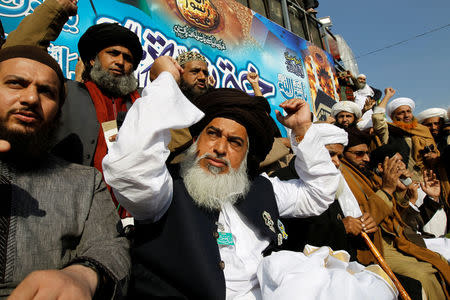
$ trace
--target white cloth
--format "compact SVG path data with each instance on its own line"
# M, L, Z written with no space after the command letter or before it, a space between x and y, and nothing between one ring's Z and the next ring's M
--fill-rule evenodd
M317 127L318 133L321 136L322 140L325 145L332 144L341 144L345 146L348 144L348 135L346 131L334 125L326 123L316 123L311 126Z
M441 119L447 120L447 112L445 109L441 108L431 108L426 110L425 110L418 114L416 117L419 123L423 123L424 120L429 118L436 117L443 118Z
M447 216L443 208L439 208L435 213L431 219L424 225L423 229L426 233L427 232L431 233L436 236L441 236L446 234L447 232Z
M129 111L114 143L103 161L104 179L113 189L118 201L137 219L155 222L162 217L170 205L173 192L172 179L166 167L165 162L169 154L167 146L170 140L169 128L185 128L200 120L204 115L184 97L170 73L162 73L159 77L144 89L143 96L135 102ZM282 181L277 178L268 178L272 184L280 215L287 217L305 217L322 214L333 201L340 179L338 171L332 163L329 155L316 129L312 126L305 135L303 140L299 145L291 136L291 146L296 155L295 168L301 180ZM261 252L270 242L260 238L232 206L223 206L218 218L235 239L235 248L221 247L219 251L226 266L224 272L227 291L227 298L231 295L254 298L260 293L256 277L256 268L262 258Z
M119 131L116 142L112 145L103 161L104 180L113 188L117 199L132 215L136 219L154 222L160 219L168 208L172 197L172 179L164 163L171 152L166 148L171 138L169 129L176 129L185 128L199 121L205 115L196 108L183 94L179 89L177 84L170 73L164 71L160 76L145 88L141 97L131 107Z
M356 77L358 78L362 78L366 79L367 78L365 74L360 74Z
M431 219L424 225L423 230L424 231L432 234L437 237L445 235L447 231L447 216L443 208L439 208L435 213ZM416 207L419 207L423 205L423 202L426 196L426 193L419 187L417 191L418 193L418 198L415 204Z
M343 213L345 217L349 216L354 218L358 218L362 216L362 212L361 211L358 203L356 199L350 189L342 174L341 173L338 189L336 192L336 197L338 201Z
M355 262L349 262L349 255L344 251L333 251L328 247L317 248L306 245L303 253L287 251L276 252L269 256L264 258L258 269L258 279L260 283L263 300L298 299L397 299L398 293L392 282L378 265L372 265L367 268ZM387 281L383 277L387 278Z
M372 116L374 112L371 110L369 110L365 112L361 118L357 123L357 128L361 131L365 131L373 127Z
M356 104L352 101L340 101L333 105L331 112L331 115L335 118L338 113L342 112L342 111L351 113L355 115L356 119L360 118L362 114L361 112L361 108Z
M450 262L450 239L446 238L425 238L424 241L426 245L427 249L431 250L443 256L447 261L448 262Z
M355 98L355 104L357 104L360 110L362 110L367 99L367 97L372 97L376 94L375 93L371 87L367 84L365 84L365 86L363 88L356 91L353 94Z
M415 103L412 99L403 97L400 98L397 98L389 102L386 108L386 114L390 117L395 110L401 106L406 105L410 107L413 112L415 108Z

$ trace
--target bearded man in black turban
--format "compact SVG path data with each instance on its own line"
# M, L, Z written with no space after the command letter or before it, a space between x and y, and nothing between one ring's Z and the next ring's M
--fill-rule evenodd
M297 217L321 214L333 201L340 177L319 135L311 125L309 105L300 99L289 100L280 105L287 115L277 114L278 120L285 126L292 129L291 143L297 156L296 170L300 178L286 182L255 173L258 163L265 158L273 143L273 128L265 105L260 105L262 99L256 99L235 89L219 89L205 94L192 103L183 95L178 85L182 68L170 57L159 57L152 67L162 70L150 85L146 87L141 98L133 105L103 163L105 181L112 186L118 200L136 219L135 246L132 253L134 264L129 294L131 299L148 299L158 296L164 298L221 299L262 294L256 275L261 260L279 247L288 236L278 217ZM190 127L195 142L187 151L178 174L168 172L165 162L169 154L170 129Z

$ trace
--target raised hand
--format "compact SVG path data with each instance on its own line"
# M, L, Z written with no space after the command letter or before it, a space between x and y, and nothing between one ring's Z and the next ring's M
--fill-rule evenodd
M259 75L255 72L248 72L247 75L247 79L252 86L257 85L259 85Z
M57 0L57 2L63 6L64 10L67 14L69 16L75 16L77 13L77 8L78 10L77 4L78 0Z
M363 114L367 111L371 110L376 103L376 100L370 97L366 97L368 98L366 100L363 108L362 111Z
M288 115L284 116L276 109L276 116L278 121L283 125L291 129L293 133L297 136L305 136L306 132L311 125L311 113L309 108L309 104L305 101L300 99L290 99L280 104L280 108L281 106Z
M430 197L435 201L438 201L440 194L441 189L440 185L440 181L437 178L435 173L431 170L427 171L426 169L423 173L423 182L419 183L423 191Z
M401 157L397 154L390 158L386 157L383 163L382 189L391 195L394 193L397 188L399 180L399 177L403 174L404 170L404 165L400 158Z
M174 58L167 56L160 56L154 61L150 70L150 80L153 80L152 81L158 77L161 73L165 71L170 72L173 76L176 82L179 84L181 76L181 75L184 71Z
M261 89L259 85L259 76L257 73L253 72L249 72L248 74L247 72L247 79L251 85L254 91L254 95L257 96L263 96Z

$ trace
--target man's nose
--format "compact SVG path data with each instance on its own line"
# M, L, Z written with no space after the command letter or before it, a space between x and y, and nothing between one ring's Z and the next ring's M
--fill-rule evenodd
M220 157L225 156L226 154L226 140L223 138L221 138L217 140L214 145L214 153L215 153Z
M363 160L367 162L371 161L370 160L370 158L369 153L365 153L363 157Z
M39 101L39 94L36 87L30 85L22 91L22 93L20 97L20 103L24 105L31 106L36 105Z
M124 58L122 54L121 54L117 56L115 60L115 63L120 66L122 67L124 66L124 62L125 62Z
M205 72L199 72L197 76L197 79L200 80L206 80L207 76L203 73Z

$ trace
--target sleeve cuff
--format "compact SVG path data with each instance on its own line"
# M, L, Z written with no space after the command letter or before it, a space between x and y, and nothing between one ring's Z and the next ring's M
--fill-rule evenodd
M375 114L380 113L385 114L386 110L385 108L376 106L376 107L373 108L373 113Z

